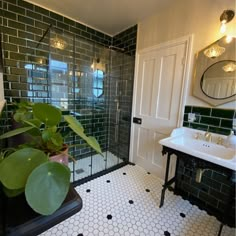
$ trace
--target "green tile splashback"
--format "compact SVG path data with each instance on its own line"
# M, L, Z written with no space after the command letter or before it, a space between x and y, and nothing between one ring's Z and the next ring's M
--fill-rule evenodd
M183 124L184 127L187 127L200 130L207 131L211 132L225 135L229 135L229 134L232 129L233 122L233 118L236 118L236 110L232 109L227 109L211 108L192 106L185 106ZM196 115L196 120L193 122L188 122L188 114L191 113L195 113Z

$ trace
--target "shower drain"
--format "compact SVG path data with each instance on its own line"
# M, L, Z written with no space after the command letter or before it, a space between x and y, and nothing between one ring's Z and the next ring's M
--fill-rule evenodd
M84 170L82 169L78 169L74 171L78 174L80 174L84 172Z

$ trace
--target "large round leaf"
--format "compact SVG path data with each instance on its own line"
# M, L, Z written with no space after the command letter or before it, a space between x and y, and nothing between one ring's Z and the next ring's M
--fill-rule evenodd
M36 103L33 107L33 112L34 116L42 122L46 124L48 126L56 126L61 120L61 111L57 108L51 105L44 103Z
M0 180L6 188L11 189L17 189L24 188L28 177L33 170L38 166L47 161L48 161L48 158L45 153L37 149L29 148L25 148L18 150L11 154L0 163Z
M49 162L41 165L34 170L28 178L25 190L26 200L33 210L43 215L49 215L56 211L60 207L66 196L68 192L70 183L70 171L67 167L62 164L55 162Z
M6 196L10 198L13 197L17 196L23 193L24 192L24 188L18 189L8 189L4 187L3 186L3 190Z

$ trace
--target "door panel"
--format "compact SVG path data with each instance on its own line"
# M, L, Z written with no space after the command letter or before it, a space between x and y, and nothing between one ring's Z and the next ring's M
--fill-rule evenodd
M139 62L137 66L136 87L134 94L136 101L134 105L133 116L137 117L142 119L142 124L132 124L132 145L133 161L147 170L162 178L163 179L166 162L166 158L162 156L161 152L162 148L158 141L168 136L173 128L177 127L178 123L180 106L181 104L183 80L184 76L184 66L183 61L186 51L186 43L176 45L143 52L139 54L138 59Z
M145 91L149 90L150 87L151 89L154 85L153 83L155 78L154 77L153 72L155 68L155 60L151 59L152 60L148 60L144 61L143 68L143 74L141 84L142 84L141 89L141 97L142 95L141 99L140 114L144 115L149 116L151 115L152 107L152 99L153 95L151 90L149 94L148 92L146 95ZM144 79L146 78L150 78L148 80Z

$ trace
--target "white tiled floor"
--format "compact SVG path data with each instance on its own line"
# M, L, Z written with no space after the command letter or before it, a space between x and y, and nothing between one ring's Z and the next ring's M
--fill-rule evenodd
M153 236L169 236L210 236L217 235L219 229L220 223L215 217L209 215L204 211L198 209L198 207L191 205L188 201L184 200L179 196L173 195L172 192L166 191L165 203L163 207L159 208L161 188L162 181L138 166L127 165L127 166L79 186L76 189L80 195L83 201L83 207L80 212L42 234L42 236L100 236ZM224 226L221 236L235 236L235 229Z

